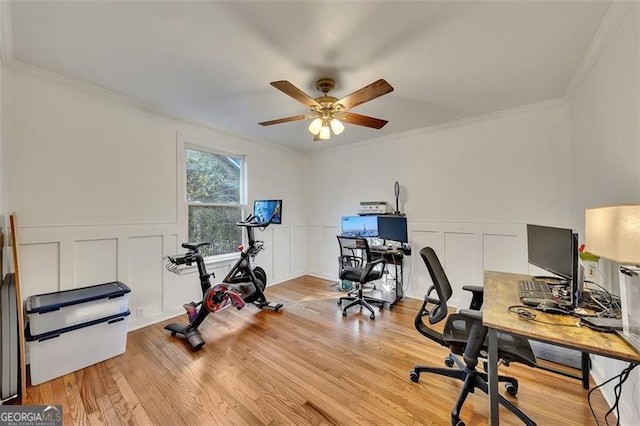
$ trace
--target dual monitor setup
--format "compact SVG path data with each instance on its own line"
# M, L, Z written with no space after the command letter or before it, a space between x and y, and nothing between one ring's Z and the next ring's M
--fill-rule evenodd
M407 221L405 216L391 215L359 215L357 216L343 216L341 219L341 231L343 236L361 237L368 238L378 238L387 241L393 241L401 243L408 243Z

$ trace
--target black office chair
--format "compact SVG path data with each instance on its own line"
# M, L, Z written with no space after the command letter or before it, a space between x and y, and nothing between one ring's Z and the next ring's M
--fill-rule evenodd
M369 246L366 238L343 236L337 236L338 242L340 247L339 266L339 276L341 280L345 280L353 282L356 286L356 295L340 297L337 305L342 305L343 301L352 301L348 305L343 308L343 316L347 316L347 310L352 307L358 305L367 309L370 313L370 319L375 319L375 313L370 303L379 304L382 309L385 302L382 300L364 296L363 292L365 284L381 278L386 264L383 258L372 261Z
M486 372L477 371L476 367L480 358L486 359L488 351L486 341L488 330L482 323L482 314L483 288L476 286L463 286L464 290L471 291L473 295L470 309L464 309L456 313L448 314L447 302L452 294L452 289L442 266L433 249L427 246L419 252L430 274L433 284L426 295L423 303L415 318L415 327L424 336L450 349L451 353L445 360L446 367L416 366L410 373L410 379L417 384L422 372L428 372L458 379L464 383L451 414L452 425L465 426L459 417L462 406L469 393L474 393L476 387L488 394L488 377ZM517 362L536 367L536 360L527 339L505 333L498 333L498 357L507 365L511 362ZM499 402L528 425L536 425L525 414L500 394ZM506 391L514 397L518 391L517 379L505 376L498 376L499 382L506 382ZM424 317L429 317L429 324L435 324L446 318L442 335L424 324ZM437 299L430 296L434 289L437 294ZM426 309L428 304L436 305L430 309ZM456 355L464 356L462 362ZM458 368L453 369L454 363Z

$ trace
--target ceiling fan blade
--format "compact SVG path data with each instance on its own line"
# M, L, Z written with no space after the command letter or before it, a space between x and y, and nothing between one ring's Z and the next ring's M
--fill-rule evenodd
M299 89L287 80L282 80L269 83L273 86L296 100L309 107L321 107L321 105L308 95Z
M343 112L339 115L339 119L348 123L363 126L372 128L379 129L385 126L389 121L358 114L347 112Z
M394 89L385 79L380 79L358 90L335 102L342 105L345 110L349 109L393 91Z
M277 124L279 124L289 122L302 120L308 118L308 115L304 114L306 115L300 115L283 118L269 121L263 122L258 123L259 125L266 126Z

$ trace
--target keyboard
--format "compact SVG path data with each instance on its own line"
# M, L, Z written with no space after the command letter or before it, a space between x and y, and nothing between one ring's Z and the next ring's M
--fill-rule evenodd
M537 306L542 303L547 302L554 302L555 300L553 293L548 284L540 281L530 280L521 280L518 282L519 286L519 296L523 304L530 306Z

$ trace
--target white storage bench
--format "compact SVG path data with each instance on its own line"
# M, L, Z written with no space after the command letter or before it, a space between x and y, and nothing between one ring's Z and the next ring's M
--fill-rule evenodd
M36 385L97 363L125 352L129 315L128 305L130 289L120 281L53 293L32 296L27 299L26 308L28 319L25 335L28 343L31 377L31 384Z

